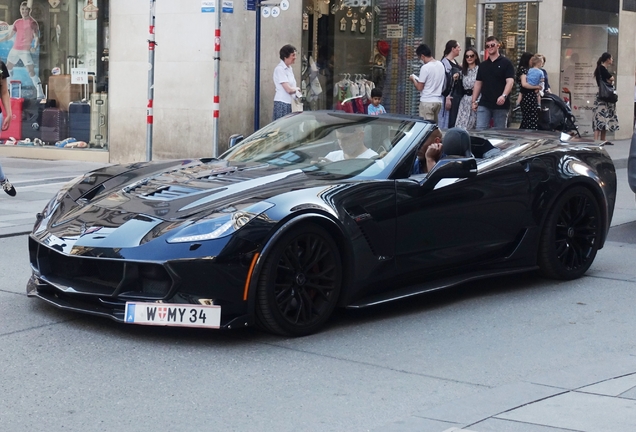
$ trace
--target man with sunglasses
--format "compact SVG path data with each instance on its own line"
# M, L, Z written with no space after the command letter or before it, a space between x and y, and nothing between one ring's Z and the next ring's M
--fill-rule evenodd
M514 84L515 73L513 64L506 58L499 54L499 42L495 36L489 36L486 41L486 49L487 59L481 62L477 74L472 96L472 109L477 112L476 129L485 129L489 127L491 118L496 128L505 128L507 124L507 119L510 105L509 96Z

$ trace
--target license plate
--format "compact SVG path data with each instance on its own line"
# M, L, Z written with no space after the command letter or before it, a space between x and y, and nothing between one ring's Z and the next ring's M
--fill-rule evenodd
M147 325L219 328L221 317L221 306L204 306L180 304L150 303L138 302L127 302L125 310L125 323Z

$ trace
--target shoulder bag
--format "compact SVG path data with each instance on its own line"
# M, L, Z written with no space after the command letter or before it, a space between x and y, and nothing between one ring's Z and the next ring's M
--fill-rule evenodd
M599 82L599 100L610 103L616 103L618 99L618 96L615 91L614 87L605 81L601 79Z

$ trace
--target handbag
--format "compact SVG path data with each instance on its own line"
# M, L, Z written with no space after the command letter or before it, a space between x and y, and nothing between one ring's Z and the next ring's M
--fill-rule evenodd
M292 105L292 112L302 112L303 110L303 102L301 97L298 97L292 96L291 107Z
M599 100L610 103L616 103L618 99L618 96L615 91L613 86L603 80L599 80Z

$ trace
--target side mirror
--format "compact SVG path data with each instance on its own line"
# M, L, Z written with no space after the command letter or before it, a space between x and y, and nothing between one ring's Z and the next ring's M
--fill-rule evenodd
M235 146L241 142L244 138L244 136L240 134L232 134L229 138L228 148L231 148Z
M477 164L474 158L457 157L449 156L438 161L422 182L422 185L432 188L442 179L451 178L471 178L477 176Z

